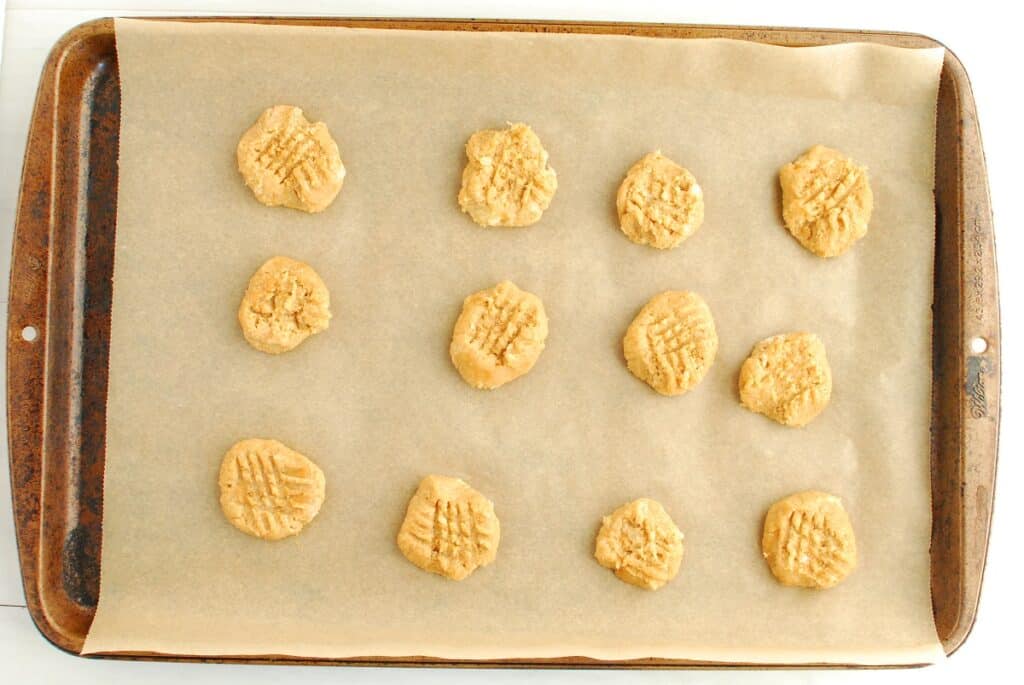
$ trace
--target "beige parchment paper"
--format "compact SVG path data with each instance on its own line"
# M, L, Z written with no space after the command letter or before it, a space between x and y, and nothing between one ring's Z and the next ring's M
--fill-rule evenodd
M669 657L733 661L906 663L938 658L929 591L929 419L935 105L942 50L904 50L863 44L794 49L718 40L301 28L118 20L116 25L122 93L120 171L109 391L101 595L84 651L147 650L182 654L413 655L460 658L587 656L602 658ZM318 216L260 206L244 186L233 162L236 140L266 106L299 104L336 136L349 174L336 204ZM318 462L327 476L327 499L317 519L298 537L271 544L243 535L218 510L216 475L222 455L238 438L278 438ZM510 121L527 121L543 139L559 179L558 193L540 223L528 229L482 230L460 213L455 200L469 134ZM781 226L777 169L816 142L838 147L869 167L876 205L868 236L849 254L826 262L806 252ZM543 298L551 321L548 346L531 374L494 392L475 391L462 382L446 355L450 332L465 295L508 277ZM417 570L393 544L409 496L429 472L460 476L494 500L503 533L497 562L458 584ZM843 585L824 593L777 585L759 554L764 511L778 498L811 487L841 495L856 528L861 566ZM717 361L699 388L680 398L662 398L628 373L620 353L623 331L647 298L669 288L701 292L714 313L721 341ZM789 330L815 330L826 343L836 382L831 406L805 430L786 429L738 406L738 367L758 339ZM234 315L249 275L276 253L310 262L330 287L335 317L329 330L284 356L267 356L246 346ZM632 244L618 231L613 196L628 166L654 148L691 169L706 192L706 223L684 246L666 253ZM592 559L593 539L602 515L640 495L660 500L687 536L679 577L654 594L623 584Z

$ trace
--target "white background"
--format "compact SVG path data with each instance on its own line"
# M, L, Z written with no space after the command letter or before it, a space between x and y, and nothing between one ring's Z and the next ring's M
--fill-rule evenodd
M1003 329L1003 424L995 519L978 622L968 641L952 658L926 669L885 671L723 671L653 672L481 671L453 669L339 669L327 667L266 667L118 662L74 658L52 647L37 633L24 606L15 546L7 469L0 465L0 682L167 683L270 683L285 677L295 682L530 682L732 682L739 680L766 682L961 682L970 679L990 682L1019 681L1023 564L1018 525L1024 514L1024 499L1015 491L1024 484L1020 450L1024 445L1024 430L1018 417L1022 378L1020 309L1015 297L1024 282L1018 263L1024 256L1024 212L1020 201L1021 115L1019 29L1012 2L895 2L891 0L788 2L713 0L701 3L639 0L531 1L388 0L381 2L293 0L252 0L240 3L187 0L51 1L9 0L0 0L2 51L0 66L0 272L6 277L25 139L40 69L50 47L66 29L93 17L140 14L308 14L354 16L547 18L897 30L923 33L944 42L964 62L974 89L988 165L997 234ZM7 290L0 292L0 315L7 320ZM0 452L6 453L6 426L3 422Z

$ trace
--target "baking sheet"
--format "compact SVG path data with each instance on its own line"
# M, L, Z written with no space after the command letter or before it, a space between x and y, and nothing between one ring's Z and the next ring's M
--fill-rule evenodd
M905 50L865 44L793 49L722 40L676 40L597 36L363 30L117 20L122 118L100 601L84 652L138 650L190 654L353 656L684 658L732 661L910 663L939 657L929 594L929 420L935 106L942 50ZM320 216L260 206L233 169L236 140L265 106L297 103L334 133L349 173L338 201ZM317 520L299 537L270 544L240 534L221 517L215 479L223 451L242 437L275 437L317 461L327 477L327 500ZM522 120L539 132L559 176L559 192L540 223L528 229L486 230L475 226L455 205L466 139L474 130ZM828 262L808 254L780 225L777 168L817 142L838 147L869 167L876 204L869 234L850 254ZM429 472L461 476L493 500L504 532L497 561L460 584L421 572L403 559L393 541L410 494ZM531 374L494 392L475 391L463 383L446 356L449 335L464 296L507 277L543 298L551 322L548 346ZM858 533L860 567L844 584L826 593L783 588L770 575L758 552L762 516L774 499L810 487L842 496ZM700 387L681 398L662 398L629 374L621 357L621 335L643 302L666 288L701 292L714 312L721 343L717 361ZM805 430L786 429L738 407L737 369L756 341L781 331L817 331L826 343L836 384L830 408ZM329 330L286 355L271 358L246 346L233 315L252 270L275 253L309 261L329 285L335 317ZM706 223L687 243L669 253L631 244L616 228L614 193L628 166L654 148L692 170L705 191ZM591 559L600 516L640 495L660 500L686 534L686 555L676 580L654 594L625 585Z

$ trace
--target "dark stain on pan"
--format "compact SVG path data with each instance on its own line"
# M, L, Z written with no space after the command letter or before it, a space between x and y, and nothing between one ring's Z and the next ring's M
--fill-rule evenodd
M95 607L98 598L99 576L99 565L98 558L99 544L89 529L78 525L66 538L62 552L62 583L65 593L77 604L89 607Z
M117 197L120 103L118 71L112 54L97 64L93 72L88 124L88 172L85 203L85 268L82 332L82 381L79 385L81 414L79 466L76 476L77 481L79 526L69 535L65 548L64 586L70 597L79 604L95 605L99 592L99 563L102 532L103 484L110 334ZM80 552L71 544L72 540L90 543L89 549ZM68 570L68 564L78 564L73 570Z

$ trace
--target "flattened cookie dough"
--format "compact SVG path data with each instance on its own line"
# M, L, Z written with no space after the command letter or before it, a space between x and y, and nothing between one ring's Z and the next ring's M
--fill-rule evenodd
M666 291L654 297L644 306L628 328L623 341L623 351L629 370L660 394L669 396L680 395L690 390L701 381L714 361L718 346L718 339L712 315L705 301L695 293L684 291Z
M463 580L478 568L488 565L496 558L500 537L500 525L491 502L459 478L431 475L423 479L408 505L406 516L397 535L397 545L406 558L421 569L455 580Z
M219 473L220 503L225 517L238 529L248 534L267 540L275 540L297 534L317 515L325 498L325 478L320 468L306 457L275 440L259 439L245 439L233 445L224 456Z
M308 265L288 257L276 256L264 263L251 277L238 311L238 319L245 338L255 349L271 354L278 354L293 349L307 338L328 328L331 316L329 292L318 274Z
M844 253L866 234L873 207L873 198L867 170L838 151L817 144L794 161L783 166L780 171L783 219L788 230L808 250L821 257L834 257Z
M503 130L481 130L472 135L466 145L467 164L463 172L461 189L458 196L459 206L478 224L485 227L498 226L514 227L528 226L538 221L550 204L557 188L556 172L548 165L548 155L534 131L526 124L516 123Z
M659 502L649 499L641 498L620 507L602 519L602 525L596 539L595 557L601 565L614 571L616 576L625 582L649 590L655 590L663 586L676 576L683 556L683 535Z
M656 151L648 154L630 168L617 193L617 209L622 232L633 242L661 249L673 248L694 233L702 224L704 216L703 191L691 172Z
M284 206L314 213L322 211L331 204L341 189L346 172L336 143L323 122L310 123L298 107L279 105L264 110L253 126L244 133L237 146L237 164L245 182L260 202L269 206Z
M824 589L835 586L853 571L857 563L855 536L849 518L838 497L819 491L806 491L789 496L772 505L765 518L762 542L762 553L775 577L783 584L790 586Z
M832 376L824 345L815 334L799 332L773 336L757 343L741 368L739 378L739 392L742 405L751 410L764 415L786 426L801 427L807 424L825 409L829 402L832 389Z
M465 299L462 311L455 325L450 346L450 355L454 365L464 380L475 388L494 389L529 372L543 351L548 333L548 322L543 304L537 296L522 290L510 281L502 281L492 288L474 293Z

